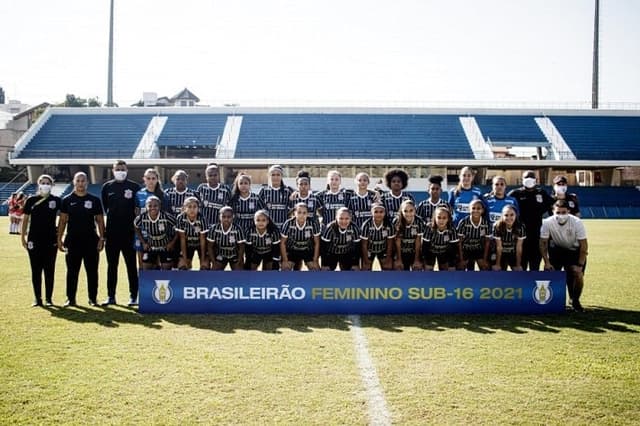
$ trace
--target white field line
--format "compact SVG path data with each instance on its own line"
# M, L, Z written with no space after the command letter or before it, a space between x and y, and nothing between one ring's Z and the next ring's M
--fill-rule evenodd
M368 350L367 340L362 329L359 315L349 315L349 319L351 323L351 329L353 337L358 366L360 371L361 378L364 385L367 399L368 412L370 425L381 426L391 425L391 418L375 367Z

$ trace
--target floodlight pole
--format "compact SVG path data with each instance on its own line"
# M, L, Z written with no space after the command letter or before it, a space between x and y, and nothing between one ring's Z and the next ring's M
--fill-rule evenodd
M108 65L108 78L107 97L107 101L106 106L110 107L114 106L113 99L113 38L114 16L114 0L110 0L110 17L109 40Z
M594 27L593 50L593 59L592 82L592 109L598 109L599 99L598 101L599 83L599 0L595 0Z

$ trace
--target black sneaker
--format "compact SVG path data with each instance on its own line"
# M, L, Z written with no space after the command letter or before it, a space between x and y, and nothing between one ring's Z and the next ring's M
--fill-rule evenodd
M34 301L31 306L32 307L42 307L43 305L41 300L34 300Z
M77 306L76 301L74 300L67 300L64 304L63 306L66 307L73 307Z
M138 302L136 298L130 298L127 305L130 307L139 305L138 304Z
M98 304L96 300L94 300L90 299L88 302L89 305L92 306L97 306Z
M50 307L54 306L52 300L48 299L47 301L46 299L45 305L46 307Z
M102 306L115 305L117 304L116 301L115 297L108 297L103 303L102 301Z
M572 306L575 311L578 312L584 312L584 309L579 301L580 300L573 300L572 302Z

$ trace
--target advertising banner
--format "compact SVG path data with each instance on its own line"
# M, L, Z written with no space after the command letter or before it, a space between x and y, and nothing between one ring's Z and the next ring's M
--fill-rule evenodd
M565 273L556 271L512 272L407 272L403 271L373 272L241 271L143 271L140 275L139 308L140 313L187 313L305 314L444 314L467 313L490 314L540 314L561 313L565 311Z

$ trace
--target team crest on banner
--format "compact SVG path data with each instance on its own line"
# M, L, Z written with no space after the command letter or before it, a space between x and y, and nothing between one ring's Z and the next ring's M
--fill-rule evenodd
M550 302L553 296L553 290L549 287L550 281L544 281L540 280L540 281L536 280L536 286L533 291L533 298L536 303L544 305Z
M152 293L152 297L155 302L159 304L166 304L170 302L173 296L173 291L169 284L171 280L155 280L155 286Z

